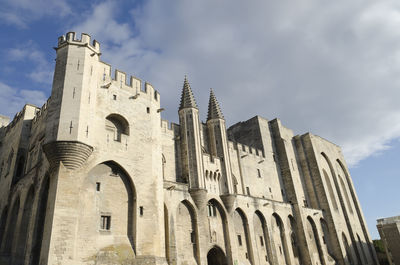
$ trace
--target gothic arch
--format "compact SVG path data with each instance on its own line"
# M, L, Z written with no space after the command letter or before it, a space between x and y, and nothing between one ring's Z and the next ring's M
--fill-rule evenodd
M96 240L97 236L103 233L108 233L110 242L117 242L125 247L127 251L127 255L133 257L136 250L136 228L137 222L136 189L131 177L127 171L118 163L112 160L108 160L100 163L90 169L83 182L81 195L82 197L82 202L80 211L81 219L79 223L78 229L92 231L93 238L90 240ZM141 214L143 214L143 208L141 208ZM97 219L92 217L97 215Z
M334 192L330 179L330 177L326 171L324 170L326 169L322 169L323 173L323 177L325 178L325 182L327 186L328 190L328 193L332 203L333 207L336 211L338 211L338 207Z
M366 252L365 254L363 243L358 233L356 234L357 238L358 245L361 251L363 259L363 261L366 265L368 262L368 260L366 256Z
M271 241L266 221L264 215L258 210L254 212L253 219L253 223L255 236L256 248L256 252L258 255L259 260L259 264L263 264L268 261L271 265L273 263L273 259Z
M178 205L176 215L176 227L177 227L175 236L176 238L176 245L178 262L181 264L197 264L199 261L199 244L197 224L197 217L196 213L195 208L188 200L182 200ZM192 249L189 252L188 247L192 245Z
M334 253L334 247L333 249L334 244L333 240L334 234L332 237L327 223L323 218L320 218L320 223L323 235L323 239L326 245L327 251L330 256L336 261L337 261L336 255Z
M207 265L226 265L228 264L226 255L225 254L223 250L217 245L213 245L207 252Z
M368 247L369 255L374 264L377 264L371 240L369 238L368 231L367 233L366 227L363 216L361 212L355 192L353 188L352 182L348 173L348 172L342 162L338 159L336 161L337 163L340 167L344 174L344 177L346 180L347 185L356 211L358 219L360 223L366 243Z
M231 256L230 252L231 248L230 243L227 216L225 209L221 203L215 199L210 199L207 204L208 210L208 224L209 233L211 236L210 240L213 244L225 247L224 251L226 254L228 260L231 260ZM210 216L210 213L214 213L214 209L215 209L216 216Z
M120 142L121 140L121 135L123 134L128 136L130 132L129 123L124 117L119 114L114 113L109 115L106 118L105 125L107 130L113 132L113 140Z
M236 235L238 239L238 257L244 265L248 263L246 262L250 262L250 264L254 264L254 257L253 255L251 242L249 230L247 217L246 216L242 209L238 208L236 208L233 214L234 230L235 228Z
M342 232L342 239L343 245L345 249L346 257L345 257L350 265L355 265L353 258L351 249L346 236L344 232Z
M319 263L324 265L325 264L325 260L324 258L320 240L319 237L318 231L314 221L310 216L307 217L308 225L308 231L309 237L311 244L311 248L315 248L311 251L309 252L314 253L316 253L318 256Z
M47 174L43 179L39 190L38 197L38 201L34 223L34 228L31 247L30 254L30 262L29 264L33 265L37 265L39 264L42 247L43 234L46 218L48 197L50 185L50 178Z
M34 185L32 184L28 191L24 202L23 209L23 213L20 226L18 240L17 249L16 251L17 259L23 261L24 259L25 254L26 250L28 233L29 225L31 220L33 204L35 191L34 189Z
M291 215L288 216L288 217L290 228L289 232L290 238L290 245L291 245L294 257L294 258L298 260L296 263L301 264L302 259L300 247L299 245L298 232L297 224L295 218Z
M291 262L288 250L287 242L285 232L284 224L281 218L277 213L273 213L272 218L272 231L275 231L273 235L276 249L276 253L277 261L275 261L279 264L286 264L291 265ZM274 229L275 225L278 229Z
M12 204L10 215L8 217L5 234L3 245L3 252L6 255L11 257L12 253L11 254L13 244L14 244L15 235L17 227L16 226L18 218L20 207L20 199L19 195L17 195Z

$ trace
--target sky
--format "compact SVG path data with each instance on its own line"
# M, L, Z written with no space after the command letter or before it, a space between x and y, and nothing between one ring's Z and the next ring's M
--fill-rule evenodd
M97 1L53 0L0 0L0 114L13 117L27 102L41 106L50 95L57 38L70 31L86 32L101 43L102 60L123 71L150 83L160 92L164 118L174 122L178 121L177 111L183 79L187 75L204 121L206 117L209 88L213 88L220 104L228 125L259 115L269 119L279 118L286 127L291 128L296 135L308 132L319 135L342 147L372 238L379 238L375 225L377 218L400 215L399 169L400 145L400 37L400 1L347 0L263 1L213 0L195 1L180 0L172 1L149 0L145 1L101 0Z

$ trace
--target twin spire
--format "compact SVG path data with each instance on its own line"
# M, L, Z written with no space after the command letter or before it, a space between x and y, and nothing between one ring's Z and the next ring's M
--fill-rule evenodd
M186 76L185 75L184 82L182 92L180 105L179 110L186 108L194 108L198 109L197 105L195 100L189 83ZM220 108L219 104L212 89L210 89L210 95L208 109L207 121L213 119L224 119L223 115Z
M198 109L197 105L195 100L189 83L186 76L185 75L184 81L183 88L182 92L180 105L179 110L183 109L184 108L194 108Z

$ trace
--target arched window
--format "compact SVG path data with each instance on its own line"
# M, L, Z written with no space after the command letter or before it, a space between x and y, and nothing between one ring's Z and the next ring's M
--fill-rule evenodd
M121 115L115 114L110 114L110 115L106 117L106 129L110 132L114 141L122 142L121 141L121 136L122 134L127 135L129 135L129 124L127 120L123 117Z
M336 201L333 189L331 183L330 178L327 172L323 169L323 173L327 187L328 187L328 192L333 206L335 210L338 210L338 206Z
M349 196L348 195L346 187L342 178L339 174L338 176L342 189L342 191L345 196L348 207L348 211L349 210L352 215L353 213L353 211Z

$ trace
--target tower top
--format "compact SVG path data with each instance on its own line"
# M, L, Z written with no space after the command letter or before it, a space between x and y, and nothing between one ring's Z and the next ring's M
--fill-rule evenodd
M210 91L210 95L208 108L208 112L207 121L213 119L224 119L223 115L220 108L219 104L211 87Z
M91 49L96 53L100 55L100 43L95 40L91 41L91 37L89 34L83 33L81 34L81 38L79 39L76 38L76 33L74 32L69 32L65 35L63 35L58 38L58 46L56 49L60 48L69 44L71 44L81 46L85 46Z
M182 92L180 105L179 110L186 108L198 108L195 100L189 83L186 76L185 75L184 82Z

